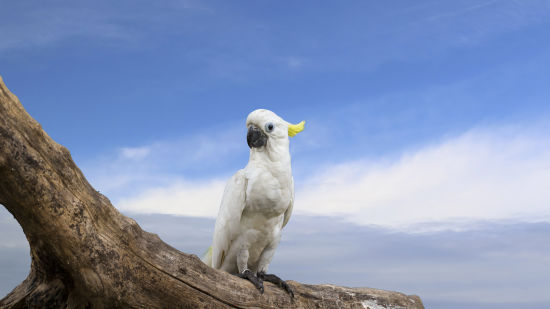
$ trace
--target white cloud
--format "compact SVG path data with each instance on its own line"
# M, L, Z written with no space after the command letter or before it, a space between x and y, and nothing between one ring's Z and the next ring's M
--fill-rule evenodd
M121 199L116 205L119 210L137 213L145 213L150 214L154 213L182 215L200 217L216 217L224 188L225 182L221 180L213 180L208 182L198 184L181 181L166 187L162 187L152 188L141 193L136 196Z
M10 15L0 20L0 32L2 36L0 43L0 52L13 49L32 48L46 46L52 46L70 39L79 38L117 43L117 46L144 48L143 40L152 32L162 28L162 33L167 33L174 23L182 24L183 14L192 11L211 11L201 1L189 0L172 0L159 3L151 3L131 1L120 1L115 5L108 1L98 1L92 6L69 1L39 5L24 3L15 4L3 3L3 9Z
M389 162L350 162L331 167L312 179L298 191L295 209L297 213L338 216L359 224L372 224L395 228L432 229L459 228L472 221L487 220L520 220L533 221L550 219L550 145L550 137L507 129L497 129L490 131L474 130L441 143L406 153L397 160ZM452 227L432 223L452 222Z
M507 32L543 23L549 16L548 4L543 1L504 1L492 0L483 2L477 1L465 1L449 3L435 2L428 4L432 9L421 8L424 16L416 21L403 25L408 30L405 30L409 36L415 38L428 36L449 47L459 45L475 45L489 38L499 36Z
M494 128L482 130L473 130L441 142L405 152L395 159L382 158L372 161L345 162L327 167L304 182L297 183L296 200L294 210L296 214L334 216L360 225L377 225L389 228L420 232L433 230L474 228L480 221L495 220L518 221L550 221L550 137L540 133L544 130L510 128ZM115 199L117 206L124 211L214 217L217 213L227 175L204 181L191 181L183 176L169 173L154 175L155 169L137 172L130 168L121 177L128 180L119 186L132 186L133 190L126 190ZM137 190L132 177L144 178L147 182ZM140 148L130 150L131 155L149 153ZM118 181L119 177L113 177L110 182ZM147 157L147 161L156 159Z
M17 19L8 20L0 24L0 31L3 35L3 39L0 43L0 51L7 50L14 48L24 48L48 45L67 39L75 37L92 37L111 40L122 40L126 41L132 39L132 34L124 27L114 22L112 17L104 11L85 8L73 7L61 7L50 6L41 8L29 7L17 9L19 14Z
M124 147L120 149L120 154L123 160L124 159L137 160L142 159L146 157L150 154L151 150L151 148L144 146L142 147Z
M284 58L284 61L289 68L295 69L303 66L305 61L303 58L295 57L286 57L288 58Z
M93 185L116 201L138 191L161 187L166 188L173 186L178 183L185 183L185 179L190 178L186 175L191 171L203 174L212 173L213 169L219 173L226 161L234 160L240 156L246 157L246 142L242 136L245 129L241 122L239 125L224 123L217 127L210 128L209 132L192 134L176 139L159 141L143 145L131 147L121 147L115 152L106 154L101 158L82 163L81 166L87 177Z

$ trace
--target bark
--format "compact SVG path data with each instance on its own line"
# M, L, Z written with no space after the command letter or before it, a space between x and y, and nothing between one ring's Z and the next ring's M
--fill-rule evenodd
M0 301L0 308L223 308L227 307L250 308L423 308L420 298L399 293L367 288L350 288L331 285L309 285L288 281L297 295L292 300L282 289L265 282L265 294L260 294L249 282L205 265L195 256L178 251L162 241L157 235L143 231L135 221L119 213L106 197L93 188L73 161L68 150L55 142L43 131L39 123L29 116L15 95L10 92L0 77L0 204L4 205L22 227L29 242L32 261L30 273L24 281Z

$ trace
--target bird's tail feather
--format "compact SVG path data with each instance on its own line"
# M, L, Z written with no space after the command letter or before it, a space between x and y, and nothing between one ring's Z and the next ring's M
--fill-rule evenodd
M212 266L212 246L210 246L201 259L202 262L209 266Z

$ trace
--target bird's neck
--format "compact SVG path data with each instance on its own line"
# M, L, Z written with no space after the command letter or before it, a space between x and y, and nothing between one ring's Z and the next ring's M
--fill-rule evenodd
M291 165L290 155L289 150L289 144L287 140L286 143L282 142L281 143L273 144L268 143L265 147L259 148L252 148L250 151L250 156L249 163L256 164L268 165L269 168L273 169L282 169L290 171Z

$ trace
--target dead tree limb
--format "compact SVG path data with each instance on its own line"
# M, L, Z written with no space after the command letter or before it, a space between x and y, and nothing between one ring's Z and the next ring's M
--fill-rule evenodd
M0 201L21 225L30 245L32 264L29 276L0 302L0 308L223 308L227 307L250 308L423 308L420 298L399 293L367 288L349 288L330 285L307 285L290 281L296 296L293 300L281 289L268 285L262 296L251 283L205 265L195 256L178 251L160 240L157 235L143 231L135 221L119 213L106 197L93 188L73 161L68 150L55 142L43 131L39 123L29 116L15 95L10 92L0 77Z

